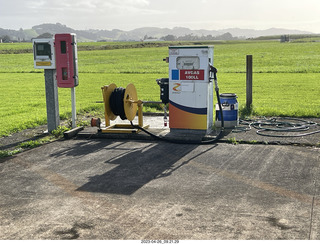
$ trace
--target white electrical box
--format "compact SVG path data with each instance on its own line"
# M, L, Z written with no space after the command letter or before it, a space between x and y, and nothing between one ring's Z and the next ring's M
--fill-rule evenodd
M41 69L55 69L56 67L55 57L54 40L53 38L49 38L45 39L34 39L32 40L33 44L34 60L34 68Z
M173 46L169 48L169 125L170 129L177 129L200 130L208 133L211 131L213 124L213 87L212 80L210 76L210 67L213 66L213 46Z

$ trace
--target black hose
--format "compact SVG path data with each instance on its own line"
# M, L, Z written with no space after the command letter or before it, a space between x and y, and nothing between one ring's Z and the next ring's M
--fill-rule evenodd
M215 87L216 95L219 108L220 112L221 120L221 127L223 131L224 129L224 122L222 106L221 104L219 90L218 84L217 75L218 70L215 67L211 66L210 67L210 82L211 82L213 78L215 85ZM213 73L213 77L212 79L212 75Z
M123 98L124 100L125 89L121 87L117 88L111 93L109 100L110 108L113 114L117 116L120 116L121 119L125 121L126 117L124 109L124 105Z
M312 127L320 125L314 122L296 118L285 117L277 119L275 118L267 119L265 118L257 120L240 120L240 124L249 126L243 130L239 130L236 128L233 132L247 131L253 128L257 129L256 133L261 136L276 137L299 137L306 136L318 133L320 133L320 130L310 132L291 135L289 134L275 134L278 133L291 133L295 132L308 131ZM288 122L290 121L297 121L295 122Z
M218 136L213 139L197 141L187 140L182 140L166 138L161 136L158 136L143 128L138 125L134 125L132 121L130 121L132 127L138 129L139 129L156 139L172 143L181 144L202 144L200 145L207 144L212 144L217 142L224 136L224 132L225 131L221 130Z
M218 104L221 118L221 127L223 130L224 126L224 121L223 114L222 105L220 100L219 89L216 89L216 93L217 99Z

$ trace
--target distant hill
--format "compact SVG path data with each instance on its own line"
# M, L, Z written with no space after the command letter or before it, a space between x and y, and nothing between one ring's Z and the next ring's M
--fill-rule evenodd
M224 32L228 32L232 34L234 36L244 36L247 38L256 38L262 36L267 36L282 35L287 34L285 35L306 34L312 34L314 33L304 31L296 30L292 30L277 28L272 28L264 30L243 29L238 28L232 28L228 29L221 30Z
M149 27L139 28L129 31L125 31L117 29L111 30L96 30L92 29L88 30L76 30L59 23L54 24L42 24L34 26L30 29L10 30L0 28L0 39L8 38L12 41L29 41L33 38L49 33L53 35L57 33L76 33L78 41L102 41L100 40L109 41L137 41L147 39L159 39L168 36L179 38L183 37L196 39L199 38L213 37L222 38L239 38L243 39L248 38L256 38L260 36L268 36L286 34L313 34L313 33L304 31L273 28L265 30L242 29L238 28L233 28L218 30L204 30L206 29L193 30L183 27L175 27L171 29L167 28Z

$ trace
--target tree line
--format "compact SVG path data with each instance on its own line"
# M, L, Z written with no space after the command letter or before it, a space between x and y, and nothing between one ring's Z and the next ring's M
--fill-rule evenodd
M189 41L214 40L232 40L247 39L244 37L233 37L231 33L228 32L218 36L206 35L199 36L191 34L188 34L183 36L177 37L173 35L167 35L163 37L159 38L165 41Z

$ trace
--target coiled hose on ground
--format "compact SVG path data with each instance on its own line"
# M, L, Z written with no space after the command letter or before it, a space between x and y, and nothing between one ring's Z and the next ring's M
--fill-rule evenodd
M261 136L278 137L299 137L306 136L318 133L320 133L320 130L312 131L304 133L298 133L304 131L308 131L312 128L319 126L319 124L315 122L310 121L303 119L287 117L279 118L270 118L262 117L264 118L254 120L250 119L240 120L240 125L242 126L236 127L233 131L234 133L246 131L250 130L253 128L257 129L256 133Z

